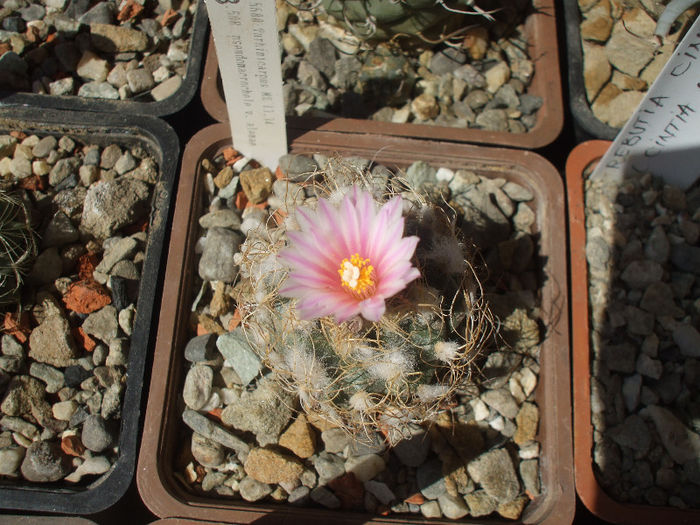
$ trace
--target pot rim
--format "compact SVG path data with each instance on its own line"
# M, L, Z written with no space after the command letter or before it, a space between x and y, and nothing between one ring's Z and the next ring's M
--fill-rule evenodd
M572 347L574 458L576 491L584 504L593 514L607 521L630 525L667 523L682 524L695 524L700 522L700 510L621 503L609 496L598 483L593 470L593 428L591 423L589 313L587 267L585 250L586 240L584 196L582 175L587 166L600 159L612 143L604 140L592 140L580 144L573 149L566 162L566 182L569 211L571 274L571 325Z
M540 472L544 487L539 500L529 505L521 519L523 523L565 524L573 521L574 505L569 369L566 264L565 245L555 232L565 232L563 187L561 179L553 166L543 158L530 152L414 140L404 138L367 136L352 138L340 133L308 132L300 137L292 148L293 152L334 151L371 158L373 151L379 163L405 165L417 158L445 166L463 165L468 162L479 166L480 171L492 170L502 176L506 171L537 194L538 230L543 231L544 216L548 216L547 233L541 241L541 254L547 257L547 284L542 291L542 310L551 314L548 336L543 344L538 402L542 414L539 435L543 450L540 460ZM193 268L194 256L187 248L195 237L196 210L190 207L197 198L197 172L200 159L231 144L229 123L219 123L206 128L193 137L185 149L175 213L153 367L163 372L152 376L137 477L138 488L144 502L159 517L182 517L224 522L248 522L265 517L273 520L275 515L294 521L326 523L330 520L342 522L355 522L371 519L380 524L413 521L406 516L386 517L351 513L341 516L339 512L310 508L297 509L287 505L258 505L238 500L226 500L193 495L174 482L162 457L173 457L173 443L166 435L180 419L177 403L182 373L182 361L176 350L187 339L186 310L182 306L189 296L189 282L182 275L182 268ZM546 412L543 406L549 406L552 412ZM502 520L491 523L509 523Z
M564 123L564 110L557 33L555 0L533 0L533 12L529 14L525 22L525 30L529 35L530 59L537 64L528 92L543 98L543 103L538 112L537 122L533 129L523 133L498 132L472 128L462 128L410 123L401 124L353 118L286 117L289 130L309 131L314 130L347 133L367 133L391 136L398 136L530 149L538 149L553 143L561 133ZM201 98L204 108L218 122L228 121L225 101L219 89L218 63L213 40L210 36L202 79Z

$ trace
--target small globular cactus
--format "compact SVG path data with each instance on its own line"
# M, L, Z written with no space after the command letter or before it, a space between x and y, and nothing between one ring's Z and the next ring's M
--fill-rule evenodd
M243 328L253 348L258 348L264 362L286 389L297 394L305 411L360 436L382 430L393 443L402 438L413 424L429 420L448 405L453 395L470 378L471 364L491 336L493 324L478 280L454 225L440 206L406 186L397 176L387 181L351 169L342 177L336 171L332 176L318 176L305 188L290 184L309 197L305 199L290 194L273 228L265 225L249 233L238 258L242 279L236 287Z
M479 7L475 0L322 0L313 3L311 7L322 7L324 12L343 24L360 38L371 40L388 40L398 35L420 38L424 40L437 37L445 37L464 25L464 15L472 15L492 20L491 13ZM304 9L303 3L289 1L293 6Z
M35 235L31 226L29 211L23 200L18 196L4 189L0 189L0 304L10 303L16 300L17 293L23 282L23 278L36 254L36 244Z

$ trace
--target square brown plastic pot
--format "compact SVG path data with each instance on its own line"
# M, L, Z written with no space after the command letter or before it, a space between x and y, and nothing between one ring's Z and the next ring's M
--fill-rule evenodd
M160 175L154 187L148 226L148 238L141 276L126 373L126 384L122 401L117 442L119 451L116 461L108 471L87 484L72 484L65 482L38 484L19 480L3 479L0 489L0 509L19 511L90 515L110 507L123 497L133 480L139 441L146 366L149 352L155 336L154 315L157 310L158 284L163 275L164 260L168 221L173 201L175 179L179 150L178 139L171 127L161 120L150 116L110 115L46 110L39 112L31 108L0 110L0 134L16 131L44 135L67 135L81 142L105 145L112 143L140 146L149 152L158 164ZM52 517L45 520L57 523L84 523L76 518ZM35 515L30 522L45 523ZM0 524L10 518L0 514Z
M574 510L569 368L564 203L562 181L554 167L538 155L528 152L374 136L350 137L346 134L314 132L307 134L290 148L297 153L333 153L370 158L389 167L405 167L419 159L436 165L452 168L467 168L485 176L502 177L527 187L534 194L533 207L537 218L540 258L546 265L541 269L546 281L541 290L541 310L548 313L547 333L540 350L540 378L535 397L541 414L538 438L542 446L540 472L543 490L527 507L521 521L528 524L541 523L564 525L572 522ZM137 477L139 492L149 509L161 518L174 517L233 523L346 523L373 520L378 523L424 522L420 517L403 515L386 517L271 504L253 504L244 501L203 496L188 492L176 478L175 457L182 438L181 431L180 397L184 370L184 347L190 336L188 324L193 277L196 273L194 246L203 188L201 162L231 145L228 123L219 123L204 129L191 139L184 153L164 286L151 383ZM454 523L448 519L437 523ZM488 523L509 523L503 520Z
M588 285L586 255L586 236L583 174L585 169L604 155L612 142L594 139L578 145L570 154L566 163L566 185L568 193L571 270L571 295L572 355L574 427L574 455L576 491L584 504L591 512L601 518L614 523L631 525L652 524L700 524L700 510L689 510L667 507L622 503L611 498L598 483L593 468L593 427L591 421L590 358Z
M39 109L48 109L74 111L86 111L102 113L127 114L136 116L141 115L149 115L161 117L173 114L184 108L195 97L200 81L200 76L208 26L208 17L204 0L193 0L200 3L192 20L192 28L185 75L179 88L170 96L162 100L157 101L153 100L145 101L137 99L115 100L100 98L91 98L74 95L53 95L11 91L4 88L0 89L0 107L33 107Z
M537 149L551 144L559 135L563 126L564 116L556 23L555 0L533 0L534 12L528 16L525 24L529 54L535 65L535 72L527 93L543 98L543 103L537 114L537 124L526 133L496 132L473 128L463 128L407 123L403 124L352 118L287 117L288 127L299 131L317 130L350 133L364 133L393 136L397 136L514 147L526 149ZM201 93L202 103L209 114L216 120L222 122L229 120L219 74L215 46L210 38L203 76Z

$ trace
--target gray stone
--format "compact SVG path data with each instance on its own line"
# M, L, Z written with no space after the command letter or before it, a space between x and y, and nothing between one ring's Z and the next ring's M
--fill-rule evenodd
M640 374L633 374L635 375L624 377L622 388L622 393L626 409L630 412L634 412L636 409L640 401L642 382L642 378Z
M54 417L58 420L65 421L70 421L71 417L74 415L78 408L78 404L73 400L66 400L68 401L57 402L52 405L52 413Z
M239 454L247 454L250 448L245 442L232 433L213 422L205 416L197 412L190 409L185 409L182 415L182 419L189 428L205 437L230 449L234 450Z
M75 79L72 77L64 77L49 83L49 95L61 96L62 95L72 95L75 88Z
M110 144L103 149L100 157L100 161L99 166L104 169L110 169L114 167L117 161L122 155L122 151L120 147L116 144Z
M431 448L430 434L421 427L415 426L411 431L411 435L402 440L393 447L393 452L402 464L411 467L416 467L423 464Z
M114 165L114 169L118 175L123 175L128 172L132 170L136 167L136 162L133 156L129 150L125 150L122 154L117 160Z
M663 227L661 226L656 226L652 231L645 245L645 254L648 259L663 264L668 260L670 253L670 243Z
M126 237L117 240L109 244L107 248L102 255L102 259L95 269L97 272L104 273L109 273L118 262L127 259L132 258L138 249L138 241L132 237Z
M448 493L444 493L437 498L444 516L450 519L459 519L468 514L469 510L465 501L461 496L456 496Z
M202 255L200 259L198 270L201 278L208 281L216 281L233 282L237 274L237 267L233 260L235 255L239 250L239 246L243 240L241 235L237 232L223 228L214 227L208 230Z
M61 276L62 270L62 261L59 253L56 247L50 247L39 254L36 259L28 277L29 282L40 285L52 283Z
M35 425L26 421L20 417L5 416L4 415L0 421L0 425L4 431L7 431L20 434L25 437L33 441L39 437L39 428Z
M116 308L111 305L107 305L99 310L88 315L83 323L82 328L87 334L97 338L109 345L112 339L117 338L119 326Z
M31 376L41 380L46 384L46 391L49 393L57 393L64 385L64 374L55 368L39 362L32 362L29 368L29 372Z
M42 440L32 443L28 448L21 466L21 471L24 478L29 481L34 482L51 482L60 480L70 472L69 459L61 450L60 445L56 442Z
M144 68L140 68L127 71L126 75L129 88L134 95L152 89L156 84L151 72Z
M538 96L527 94L522 94L519 99L519 104L517 108L522 114L526 115L530 115L539 110L543 103L543 98Z
M497 411L505 417L511 419L515 418L518 414L519 408L516 401L507 389L502 388L495 390L488 390L482 394L481 399L489 406Z
M219 336L216 343L217 348L234 369L242 382L242 386L249 384L260 372L262 368L262 364L260 359L256 352L252 349L243 331L239 327L230 332Z
M323 486L319 486L310 491L310 499L326 508L332 509L336 509L340 507L341 503L337 496Z
M210 397L212 392L212 384L214 376L213 369L208 366L202 365L194 365L188 372L186 376L183 392L183 398L186 405L193 410L199 410L206 404Z
M432 459L418 466L416 473L416 479L419 491L428 499L436 499L441 495L445 493L447 489L442 471L442 464L440 460L436 459Z
M115 26L108 24L92 24L90 27L91 42L95 48L101 51L109 53L116 53L137 51L145 51L148 45L148 38L146 34L138 30L129 28L124 26Z
M242 498L247 501L252 502L259 501L271 493L273 489L270 485L262 483L248 476L246 476L239 484L239 491Z
M469 508L470 515L474 517L480 517L489 515L498 508L498 502L484 490L477 490L465 495L464 498Z
M520 100L514 88L509 84L505 84L499 88L494 95L492 102L494 108L516 108L520 104Z
M99 239L104 239L113 235L117 230L140 220L147 216L149 209L150 187L142 181L121 177L111 181L99 181L88 188L84 204L80 229L88 234L92 235Z
M700 247L694 246L690 246L682 242L681 244L673 245L671 249L671 261L674 266L682 271L695 274L700 276Z
M665 282L659 281L649 284L645 290L640 305L642 309L657 316L664 316L681 317L684 311L676 305L672 288Z
M170 77L156 86L151 91L151 97L156 101L164 100L175 94L180 88L183 81L182 76L177 74Z
M601 356L605 362L609 370L630 374L634 372L636 363L636 351L635 347L628 343L624 343L617 345L604 345L601 349Z
M435 176L438 170L424 161L418 161L411 164L406 171L406 179L413 188L418 188L425 183L432 183L436 182Z
M478 71L472 64L466 64L459 67L452 72L455 78L458 78L466 82L469 87L478 89L486 87L486 80L483 74Z
M682 355L688 357L700 357L700 332L693 326L689 324L679 324L673 331L672 336L675 343L678 347Z
M520 493L520 485L514 469L512 461L508 453L505 449L497 449L486 452L467 464L468 473L475 482L480 484L486 492L500 503L506 503L511 501Z
M423 516L427 518L441 518L442 514L438 501L433 501L429 500L431 501L427 501L420 506L420 511Z
M340 428L330 428L322 432L321 437L324 444L324 450L330 453L342 453L346 447L350 444L351 438L347 432Z
M660 379L663 373L663 364L661 361L654 359L643 353L640 353L637 359L636 367L636 371L640 374L653 379Z
M195 460L205 467L218 467L225 459L225 453L222 445L195 432L192 434L191 449L192 454Z
M98 453L108 448L113 443L113 436L107 427L107 423L100 415L89 415L83 423L81 438L83 445L90 450Z
M96 54L89 50L83 51L83 53L76 67L76 72L84 81L92 81L98 83L104 83L109 72L109 65L107 61L101 58Z
M279 167L283 174L293 182L304 182L313 176L319 170L317 163L311 158L303 155L291 154L280 156L279 163Z
M335 70L336 54L335 46L327 39L318 37L313 40L309 46L307 58L312 65L329 79L333 76Z
M289 493L287 500L289 504L294 505L302 506L306 504L310 498L310 489L303 485L296 488Z
M97 23L102 24L112 24L114 20L113 8L111 4L105 1L103 1L96 4L82 15L78 20L83 24L88 25Z
M631 288L645 288L651 284L660 280L663 275L663 269L659 263L649 260L641 260L639 261L633 261L625 267L621 275L622 280Z
M365 490L371 494L379 500L383 505L388 505L397 498L396 496L386 483L381 482L372 480L369 480L364 483Z
M322 484L326 483L331 480L342 476L345 472L344 462L342 458L334 454L324 451L317 455L311 458L315 469L319 477L319 483Z
M243 392L237 402L226 407L223 411L221 416L224 423L242 431L249 431L254 433L258 442L262 446L270 444L276 444L282 430L286 427L292 416L291 407L293 403L289 395L276 383L270 379L264 378L259 381L256 389L251 392Z
M667 409L655 405L647 407L640 411L640 414L645 417L649 417L653 422L657 432L665 449L674 461L679 464L683 464L697 459L700 448L700 435L690 430L677 418Z
M82 85L78 90L78 96L89 98L100 98L112 100L117 100L120 98L119 93L112 85L105 81L94 81L92 82L88 82Z
M489 131L499 131L503 132L508 130L508 120L507 113L501 109L487 109L477 116L475 121L476 125L482 129Z
M651 438L648 427L642 418L636 414L632 414L625 419L624 422L610 430L610 436L615 443L635 450L643 454L647 452L651 444Z
M241 225L241 219L236 211L228 208L212 211L200 217L199 223L202 228L208 229L213 227L235 229L239 229Z
M523 482L524 488L527 494L532 498L539 496L541 487L539 472L539 461L536 459L521 461L519 468L520 476Z
M364 482L372 479L385 469L386 465L384 459L380 456L376 454L368 454L360 456L350 456L345 462L345 472L352 472L358 480Z
M32 174L32 165L30 160L23 157L16 157L11 160L10 165L10 172L18 179L22 179L28 177Z
M457 68L464 65L467 59L464 53L456 49L448 47L434 54L430 61L429 70L436 75L445 75L449 73L453 73Z
M30 335L29 342L29 356L36 361L58 367L65 367L72 364L73 359L77 358L79 354L71 334L71 329L70 325L66 319L59 315L53 315L48 317L38 326L34 329Z
M51 219L42 236L42 246L46 247L59 246L75 242L79 240L79 232L68 217L61 211L57 211Z
M18 446L12 446L0 449L0 475L7 476L16 477L25 456L26 449Z
M195 363L215 360L217 355L216 346L217 337L213 334L204 334L190 339L185 347L184 356L186 360Z
M50 151L56 148L57 144L57 139L52 135L48 135L42 138L32 149L32 155L37 158L45 158L49 155Z

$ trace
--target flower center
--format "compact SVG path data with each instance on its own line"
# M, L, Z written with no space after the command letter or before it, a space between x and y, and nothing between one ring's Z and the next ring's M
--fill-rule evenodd
M365 299L374 293L376 286L373 266L369 264L369 259L362 259L357 253L349 258L345 258L341 263L338 272L341 278L341 283L344 289L345 289L358 299Z

